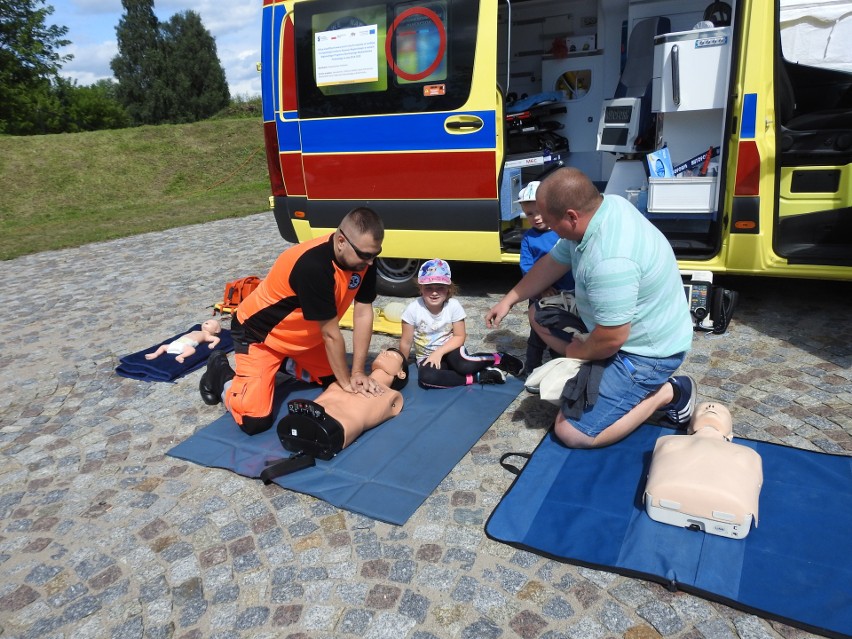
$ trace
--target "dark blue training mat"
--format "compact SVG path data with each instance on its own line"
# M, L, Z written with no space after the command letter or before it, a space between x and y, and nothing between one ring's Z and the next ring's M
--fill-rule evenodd
M830 637L852 637L852 458L808 451L768 443L735 439L736 443L755 449L762 457L764 480L759 502L759 525L744 539L734 540L655 522L644 511L642 495L656 439L673 431L646 424L617 444L597 450L568 450L549 432L485 524L490 538L559 560L651 580L749 612Z
M170 338L143 350L120 358L119 366L114 370L118 375L143 381L156 381L171 382L205 365L210 354L214 350L220 350L228 352L234 349L230 331L226 329L222 329L219 342L214 349L209 349L207 343L201 344L196 348L196 352L188 358L181 364L176 361L176 356L166 353L153 360L146 360L144 355L153 352L162 344L168 344L187 333L201 329L201 324L196 324L189 329Z
M273 480L277 485L322 499L335 506L400 526L408 519L518 395L523 383L510 377L505 385L472 386L446 389L426 390L418 387L416 367L411 366L409 384L403 389L404 407L400 415L366 432L330 461L316 460L317 465ZM268 462L289 456L278 439L276 427L255 436L246 435L237 426L230 414L225 414L169 451L168 455L206 466L227 469L247 477L258 478ZM316 398L321 392L320 388L292 383L276 388L277 422L286 411L285 398Z

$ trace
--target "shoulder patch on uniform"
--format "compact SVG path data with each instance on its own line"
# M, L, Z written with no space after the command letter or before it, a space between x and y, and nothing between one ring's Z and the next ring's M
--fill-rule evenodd
M355 273L351 276L348 287L351 290L359 287L361 283L361 274Z

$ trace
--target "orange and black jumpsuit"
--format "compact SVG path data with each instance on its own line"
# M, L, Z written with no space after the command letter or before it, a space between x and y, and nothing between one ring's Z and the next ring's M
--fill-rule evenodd
M280 255L263 281L239 306L232 320L232 334L235 346L235 376L225 395L225 404L244 431L252 435L267 430L273 423L272 407L275 377L285 357L294 361L297 375L305 375L315 382L328 383L333 379L319 323L343 315L354 300L369 304L376 299L376 273L374 264L361 271L346 271L335 261L332 235L326 235L289 248Z

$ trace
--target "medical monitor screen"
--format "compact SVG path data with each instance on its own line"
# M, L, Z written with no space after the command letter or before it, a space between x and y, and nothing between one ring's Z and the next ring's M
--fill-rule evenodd
M632 115L632 106L629 105L625 106L606 106L604 120L606 124L627 124L630 122Z

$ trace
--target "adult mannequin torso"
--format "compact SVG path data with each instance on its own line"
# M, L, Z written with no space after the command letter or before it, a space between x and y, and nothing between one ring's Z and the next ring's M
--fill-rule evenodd
M324 442L330 442L325 449L330 456L354 442L364 431L379 425L398 414L403 409L403 397L398 388L402 388L407 381L407 365L401 353L395 349L389 349L379 353L373 361L370 376L379 386L382 392L376 395L367 396L360 393L347 392L337 383L331 383L315 401L297 400L298 409L292 409L279 423L278 430L285 448L295 452L319 438Z
M344 449L365 431L378 425L399 414L403 407L403 398L400 392L389 387L400 369L401 356L391 351L384 351L375 358L370 376L378 382L384 392L375 396L368 396L347 392L335 381L314 401L324 407L326 414L336 419L344 429Z

